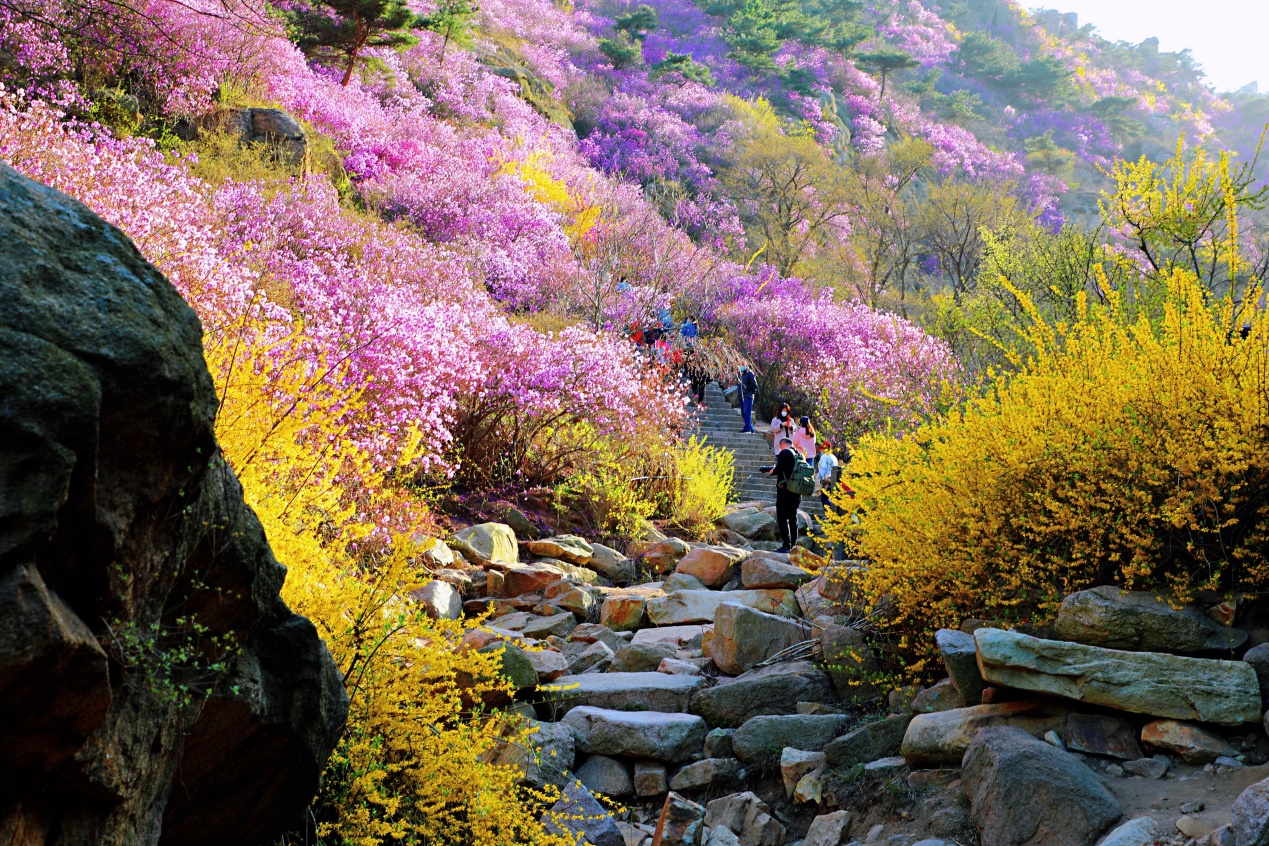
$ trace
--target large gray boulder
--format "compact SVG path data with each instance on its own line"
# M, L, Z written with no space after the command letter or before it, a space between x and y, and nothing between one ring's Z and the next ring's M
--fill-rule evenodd
M540 540L529 540L527 544L529 551L534 555L547 558L558 559L574 565L586 565L594 556L594 549L590 543L580 536L572 535L562 535Z
M1242 660L1251 666L1256 674L1261 693L1262 701L1269 700L1269 642L1250 648L1243 656Z
M541 688L562 715L573 708L585 705L624 711L655 711L671 713L688 711L692 694L703 686L705 681L702 677L685 675L672 675L655 672L633 673L599 673L563 676Z
M796 714L799 701L835 705L839 702L827 675L812 662L794 661L751 670L735 678L721 681L713 687L700 690L692 696L690 711L701 716L712 726L738 727L753 717L763 715Z
M410 593L411 598L420 603L428 616L435 619L457 620L462 614L462 600L458 591L449 583L436 579Z
M738 675L767 660L781 651L813 637L811 626L804 621L767 613L735 603L727 602L719 606L715 614L713 635L709 654L715 665L725 673Z
M684 761L701 752L707 730L705 723L700 717L686 714L637 711L619 711L588 706L572 708L562 720L574 733L578 750L588 753L652 759L668 763Z
M584 566L598 573L618 585L624 585L634 581L637 576L637 570L635 564L632 560L616 550L601 544L592 543L592 557L584 562Z
M594 754L589 756L576 772L577 779L592 793L619 798L633 795L635 791L634 784L628 765L611 757L600 754Z
M767 588L796 590L803 585L816 579L817 575L797 566L781 560L773 555L756 553L743 561L741 567L741 576L743 587L751 589Z
M463 529L451 536L450 545L473 564L494 566L498 569L504 569L519 563L519 550L514 532L506 523L488 522Z
M776 522L774 516L756 508L744 508L730 512L717 521L720 525L750 540L767 540L774 539L776 534Z
M756 716L746 721L732 736L732 744L735 756L745 763L764 762L777 759L785 748L814 752L820 751L844 729L848 719L843 715L794 715Z
M1269 778L1249 786L1237 798L1231 808L1231 819L1230 828L1235 846L1269 846Z
M505 741L498 742L487 758L490 764L515 766L521 773L521 783L539 789L551 784L562 789L571 779L570 772L573 768L575 757L575 741L573 732L568 726L561 723L530 721L529 745Z
M1065 728L1069 708L1060 704L1035 700L975 706L915 716L908 725L902 739L901 752L912 768L957 765L972 741L980 731L990 727L1008 726L1019 728L1039 738L1049 731L1060 731Z
M290 612L278 594L285 574L214 439L217 396L204 360L199 320L181 297L121 233L80 204L0 165L0 703L0 792L6 808L0 830L43 843L46 831L62 846L97 844L211 844L272 842L299 816L314 794L326 759L343 730L348 705L339 671L311 622ZM236 643L221 671L181 658L173 647L168 677L148 658L129 657L121 673L108 668L106 656L158 629L168 644L212 651L213 644Z
M1206 651L1235 649L1247 640L1246 632L1222 626L1191 606L1176 610L1164 599L1153 593L1122 590L1112 586L1104 586L1068 595L1060 605L1055 631L1060 638L1082 644L1124 650L1189 654Z
M675 773L669 784L670 789L682 792L690 792L709 788L713 790L726 789L740 780L744 772L741 762L735 758L708 758L688 764Z
M669 643L652 643L642 642L622 645L615 650L610 672L655 672L663 659L676 657L677 649Z
M1090 769L1073 756L1016 728L999 727L983 730L967 750L962 764L962 776L971 807L971 818L981 835L983 846L1091 846L1123 814L1118 802Z
M1166 833L1163 825L1148 816L1143 816L1128 821L1113 829L1097 846L1152 846L1160 841Z
M1176 719L1232 725L1258 721L1261 714L1259 686L1253 669L1245 662L1194 658L1151 652L1128 652L1038 638L1015 632L984 628L975 631L980 668L986 682L1053 695L1126 711Z

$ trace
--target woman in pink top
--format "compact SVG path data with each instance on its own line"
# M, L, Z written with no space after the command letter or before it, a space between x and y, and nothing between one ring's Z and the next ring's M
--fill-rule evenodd
M799 427L793 432L792 437L794 448L800 452L808 462L813 462L817 456L816 436L815 429L807 416L802 416L799 421Z

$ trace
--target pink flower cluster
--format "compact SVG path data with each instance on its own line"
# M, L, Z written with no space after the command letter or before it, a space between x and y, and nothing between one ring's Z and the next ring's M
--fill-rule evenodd
M897 315L878 312L859 302L836 303L831 289L813 297L795 284L787 284L763 297L740 299L719 312L743 352L753 360L764 383L779 395L770 398L776 402L798 394L815 405L806 411L816 417L816 423L834 434L855 437L870 429L884 428L907 429L935 411L935 404L946 381L955 379L960 370L947 346Z
M0 91L0 160L81 200L130 236L150 261L164 271L201 316L210 344L232 332L248 317L271 323L276 354L301 359L315 375L328 368L368 396L349 424L349 437L386 468L411 446L408 433L421 430L429 438L423 464L445 469L455 404L462 396L504 396L527 418L548 413L588 421L603 431L629 430L646 413L670 422L683 416L684 406L676 385L665 383L641 365L627 341L574 328L557 338L510 321L492 302L467 268L442 246L428 244L410 231L343 212L331 186L311 179L267 199L254 185L229 183L216 191L168 162L144 140L115 141L90 127L67 123L55 109Z

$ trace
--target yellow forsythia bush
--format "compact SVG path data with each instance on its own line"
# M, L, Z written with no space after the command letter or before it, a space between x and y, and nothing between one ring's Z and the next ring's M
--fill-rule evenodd
M526 722L481 708L485 696L511 693L496 656L463 648L464 623L430 620L408 593L422 584L400 538L377 538L372 515L386 509L409 512L411 503L347 441L343 427L362 398L338 393L339 379L307 371L287 357L269 354L273 345L293 340L267 341L262 328L246 324L232 338L208 339L205 353L222 398L216 436L243 485L246 501L257 513L278 559L289 568L282 596L295 611L312 619L343 675L350 703L347 727L329 762L311 815L321 844L452 844L466 846L573 846L573 839L549 833L538 817L554 797L519 786L519 769L496 763L508 743L531 749Z
M1050 615L1066 593L1099 584L1166 590L1182 597L1199 590L1258 592L1269 575L1269 324L1255 287L1236 304L1227 297L1214 303L1194 275L1176 269L1163 279L1162 308L1131 317L1113 295L1106 306L1091 307L1082 295L1071 323L1046 326L1037 313L1022 347L1033 351L1015 374L997 376L984 397L902 439L874 435L860 443L849 469L857 524L846 514L830 532L871 562L862 590L875 603L891 605L887 624L908 659L930 655L934 629L957 626L964 618L1004 619Z
M675 475L670 516L674 522L695 536L702 536L714 528L715 521L723 515L730 500L735 480L735 460L732 451L706 445L704 439L693 436L674 448Z

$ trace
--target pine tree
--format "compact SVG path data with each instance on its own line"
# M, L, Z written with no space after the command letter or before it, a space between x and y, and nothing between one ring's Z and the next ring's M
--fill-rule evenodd
M297 42L305 51L328 52L340 57L345 64L345 72L340 85L348 85L363 50L368 47L406 47L417 43L417 39L408 30L425 27L427 19L412 12L403 0L313 0L309 5L297 7L288 13Z
M731 56L739 62L757 70L764 70L773 67L771 55L781 44L777 29L777 15L763 0L749 0L729 20L732 30L728 39L733 49Z
M916 67L919 63L909 54L900 50L888 48L871 52L857 53L857 61L864 67L875 71L881 76L881 82L879 100L883 98L888 75L894 71Z

